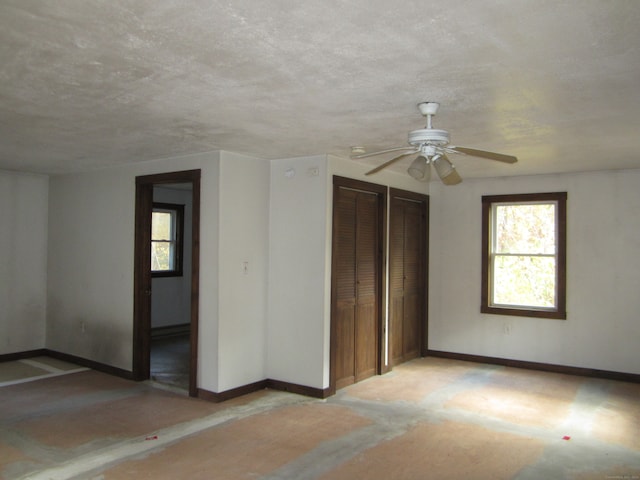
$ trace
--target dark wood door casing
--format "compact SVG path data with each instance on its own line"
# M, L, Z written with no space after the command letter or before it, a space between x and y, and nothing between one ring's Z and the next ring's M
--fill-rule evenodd
M332 270L331 354L330 389L333 393L337 389L381 372L383 364L383 340L384 332L382 322L384 279L384 259L386 204L386 187L336 176L334 180L334 190Z
M429 201L428 196L396 189L390 189L390 234L389 257L389 339L390 351L389 356L391 365L396 365L426 354L428 346L427 338L428 332L427 314L428 294L427 284L428 260L428 211Z
M200 188L201 170L192 170L141 176L136 177L134 271L133 376L137 380L149 379L150 373L151 302L151 216L153 201L153 189L154 185L190 183L192 187L192 247L191 270L190 341L189 396L197 396L197 360L199 301L200 205Z

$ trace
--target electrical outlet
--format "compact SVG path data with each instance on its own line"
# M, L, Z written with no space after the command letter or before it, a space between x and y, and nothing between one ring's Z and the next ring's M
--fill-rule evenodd
M249 272L248 267L248 261L244 261L243 263L242 261L242 271L243 275L248 275Z

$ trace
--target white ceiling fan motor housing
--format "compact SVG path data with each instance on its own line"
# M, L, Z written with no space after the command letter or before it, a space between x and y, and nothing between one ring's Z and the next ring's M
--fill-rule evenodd
M412 131L408 135L408 143L417 147L424 145L444 146L449 144L449 133L444 130L426 128Z

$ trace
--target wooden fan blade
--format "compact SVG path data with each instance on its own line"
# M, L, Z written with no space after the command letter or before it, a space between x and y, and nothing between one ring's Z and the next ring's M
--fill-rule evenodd
M388 161L369 171L364 174L366 175L370 175L378 172L383 169L400 160L407 156L413 155L419 152L417 151L419 150L412 150L414 151L408 153L402 154Z
M489 159L511 164L517 162L517 157L498 153L462 147L456 147L448 147L448 150L463 153L472 156Z
M405 146L403 147L396 147L379 151L369 153L365 153L356 155L351 155L350 158L354 159L358 159L365 158L378 155L397 151L406 150L415 150L415 147L411 146Z

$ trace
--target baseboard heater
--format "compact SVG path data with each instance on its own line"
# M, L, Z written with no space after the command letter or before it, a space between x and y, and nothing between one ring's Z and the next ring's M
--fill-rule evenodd
M190 333L190 324L186 324L170 325L169 326L155 327L151 328L151 337L156 338L169 337L186 335Z

